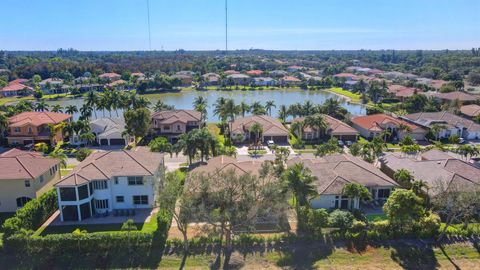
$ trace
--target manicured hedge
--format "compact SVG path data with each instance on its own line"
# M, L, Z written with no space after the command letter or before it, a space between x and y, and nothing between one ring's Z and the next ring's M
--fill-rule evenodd
M153 238L151 233L146 233L135 231L130 232L98 233L87 233L53 234L42 237L36 236L32 237L24 235L18 234L10 236L5 242L6 251L14 256L20 261L25 260L26 263L37 266L54 262L58 265L65 264L73 266L75 261L91 260L95 261L106 260L112 256L119 259L126 255L132 262L139 261L143 257L149 256L151 250Z
M18 210L14 216L6 220L3 225L4 235L4 239L5 239L12 235L22 231L34 231L40 227L58 208L57 194L55 189L52 189L39 197L28 202L23 207Z

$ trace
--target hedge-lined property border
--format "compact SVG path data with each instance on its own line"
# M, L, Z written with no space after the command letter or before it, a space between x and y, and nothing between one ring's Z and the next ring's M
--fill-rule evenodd
M64 234L52 234L44 236L38 236L33 234L58 208L56 191L52 190L29 202L11 218L7 220L3 226L5 231L3 239L6 253L15 257L18 261L27 265L46 265L50 262L72 265L76 262L83 264L90 262L94 265L100 265L113 257L126 260L133 265L137 265L150 256L154 251L156 255L163 254L164 248L172 221L171 211L162 207L175 207L170 205L161 205L156 218L157 230L152 233L137 231L105 232L99 233L75 232Z

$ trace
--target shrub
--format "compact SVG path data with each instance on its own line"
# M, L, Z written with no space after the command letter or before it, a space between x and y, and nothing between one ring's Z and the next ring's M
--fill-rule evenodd
M349 228L353 225L354 217L350 212L336 209L331 213L330 214L328 220L329 225L333 227L339 228L341 230L345 230Z
M82 161L86 159L92 152L92 150L88 148L80 148L75 154L76 159L81 162Z
M363 221L358 220L354 220L350 229L348 229L352 232L360 232L366 230L367 226L367 224Z
M34 231L42 225L58 208L57 194L55 189L52 189L39 197L28 202L23 207L18 210L14 216L6 220L3 225L4 234L3 237L5 239L14 234L22 230L27 231Z
M422 218L419 223L419 236L422 237L434 237L438 235L440 227L441 222L440 217L436 214L429 212L426 216L422 217Z

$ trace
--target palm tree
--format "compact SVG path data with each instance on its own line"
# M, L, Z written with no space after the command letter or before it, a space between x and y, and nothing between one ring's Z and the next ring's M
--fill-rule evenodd
M91 143L95 141L96 136L91 132L85 132L80 134L80 139L84 141L85 141L87 146L91 144Z
M193 105L195 107L202 105L203 105L207 106L208 104L207 99L203 96L199 96L201 95L197 96L194 100Z
M222 122L226 122L227 116L226 114L225 116L224 104L226 103L226 99L223 97L218 97L214 105L214 115L218 115L221 121Z
M77 106L73 105L67 105L65 108L65 113L73 115L74 113L78 112L78 110Z
M257 115L264 115L266 111L265 108L260 102L257 101L253 103L252 102L251 109L252 114Z
M58 142L54 149L49 155L51 157L59 160L60 161L60 165L65 168L67 165L67 160L68 158L66 154L65 153L64 149L63 149L60 147L64 144L63 143L61 140L60 142Z
M149 107L151 103L146 97L142 96L141 96L139 97L138 97L135 109L142 108L147 108Z
M276 108L276 106L273 100L269 100L266 102L265 109L267 111L269 116L271 116L271 112L272 108Z
M302 109L302 115L308 115L306 116L313 114L314 112L314 107L313 103L309 100L308 100L303 104Z
M259 123L255 123L250 127L249 132L255 134L255 141L254 139L255 145L258 145L259 140L261 135L263 132L263 126Z
M49 105L47 104L43 101L40 102L35 104L35 111L39 111L43 112L44 111L48 111Z
M93 109L87 104L83 104L79 111L80 111L80 119L89 120L91 118Z
M63 107L59 104L55 104L52 108L51 110L52 112L61 113L63 112Z
M302 139L303 135L303 131L305 127L305 122L303 121L293 121L290 128L292 131L292 132L296 133L298 138L301 139Z
M154 111L157 112L168 110L173 110L174 108L174 106L169 105L160 100L158 100L155 105L154 107Z
M356 199L357 200L366 200L370 201L372 198L372 196L369 190L364 186L360 184L354 183L348 183L343 187L342 194L342 195L348 197L350 200L350 209L359 208L355 204Z
M306 117L304 121L306 126L309 126L317 132L318 132L318 138L319 138L325 134L327 129L328 125L323 116L319 114L314 114L316 115L308 116Z
M288 117L288 109L285 105L281 105L279 108L278 115L279 115L279 119L284 123L285 122L287 117Z
M438 141L440 133L441 132L445 129L447 128L443 125L439 124L434 124L430 127L430 131L435 135L435 140Z
M318 195L318 193L314 185L314 181L316 180L316 177L312 175L310 169L304 167L303 163L297 163L290 167L286 170L283 176L288 187L293 193L294 204L297 214L297 219L300 212L300 206L304 206L308 205L310 199Z
M243 118L244 116L245 118L245 114L249 112L250 112L250 107L247 103L246 104L243 100L239 105L240 112Z
M91 108L94 113L96 119L97 119L97 115L96 112L97 108L96 108L98 104L99 100L97 93L94 91L92 90L88 92L86 97L85 98L85 103Z

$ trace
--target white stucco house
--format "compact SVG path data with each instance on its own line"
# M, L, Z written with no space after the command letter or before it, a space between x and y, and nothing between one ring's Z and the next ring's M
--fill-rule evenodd
M337 209L359 209L362 202L357 198L349 198L342 195L343 187L349 183L354 183L363 185L371 192L373 201L380 204L386 201L390 195L391 191L399 185L396 182L371 164L353 156L345 154L336 154L318 158L309 158L295 157L287 162L287 166L292 167L294 164L301 163L307 168L311 170L312 175L316 177L314 184L319 195L310 202L312 208Z
M125 151L118 151L96 152L92 154L83 161L68 175L55 185L57 192L61 221L80 221L98 215L108 215L117 210L126 210L152 208L155 206L156 197L164 177L164 163L163 154L158 153Z
M480 125L471 120L451 113L446 111L441 112L424 112L411 114L403 116L404 119L408 121L429 129L436 125L441 127L440 133L436 134L439 138L447 138L452 135L456 135L467 140L476 140L480 139Z

